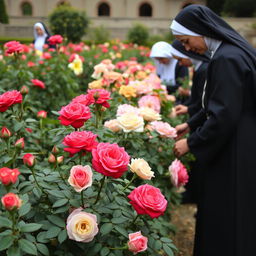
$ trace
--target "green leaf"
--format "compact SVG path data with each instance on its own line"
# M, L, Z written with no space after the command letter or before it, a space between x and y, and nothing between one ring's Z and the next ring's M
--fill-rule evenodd
M171 248L169 247L165 244L163 244L163 249L166 253L168 256L174 256L174 254Z
M105 235L109 233L113 228L113 224L111 223L105 223L101 226L100 231L100 233L103 235Z
M106 247L102 248L100 252L100 256L105 256L109 254L110 250Z
M47 219L53 223L54 224L62 228L64 228L66 225L63 219L57 216L53 215L49 215L48 214Z
M68 202L68 199L64 198L64 199L57 200L53 205L52 207L54 208L63 206L64 205Z
M97 255L99 254L97 253L101 250L102 246L101 244L97 243L98 244L94 244L94 246L88 251L88 255L92 256Z
M38 243L37 242L36 246L39 252L43 254L44 255L49 256L49 254L50 256L49 251L46 245Z
M14 238L11 236L4 236L6 237L2 237L1 240L0 247L0 251L2 251L8 248L13 244Z
M168 238L164 237L163 236L160 240L165 243L172 243L172 240Z
M31 242L27 240L23 239L20 239L18 242L20 248L23 252L33 255L37 255L37 249L35 245Z
M33 232L41 228L42 226L42 224L32 223L28 223L30 224L25 224L20 227L20 231L23 232Z
M120 216L122 217L113 218L112 217L111 222L115 224L120 224L128 221L129 219L125 217L124 217Z
M12 246L12 247L9 248L7 252L7 256L19 256L20 254L20 249L17 247Z
M127 230L119 226L116 226L114 227L116 230L117 231L121 234L127 238L128 238L128 235Z
M55 226L51 227L46 233L46 234L45 238L49 238L48 239L52 238L57 237L59 233L61 230L59 227Z
M58 236L58 240L60 244L66 240L67 238L67 233L66 229L65 229L61 231Z
M20 217L25 215L31 210L31 206L30 203L25 203L27 204L22 205L18 211Z
M42 191L37 187L34 187L32 191L33 191L34 194L39 200L42 195Z
M10 229L6 230L0 233L0 236L7 236L12 234L12 230L8 230ZM1 238L0 237L0 239L1 239Z
M46 234L46 232L40 232L37 236L37 241L41 243L48 243L49 241L49 240L45 238Z
M4 227L11 228L12 227L12 223L8 218L0 216L0 227Z
M64 198L65 196L63 192L58 190L47 190L48 193L55 197Z

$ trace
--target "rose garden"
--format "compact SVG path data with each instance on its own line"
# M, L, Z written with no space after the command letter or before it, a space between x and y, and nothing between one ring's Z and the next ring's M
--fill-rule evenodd
M98 255L102 256L143 255L173 255L178 249L169 237L176 230L171 218L173 207L180 203L179 187L187 183L188 177L186 168L192 159L191 154L176 160L172 150L176 135L175 126L183 121L184 117L176 117L172 111L176 97L167 94L166 87L162 85L148 56L150 50L146 47L114 42L99 45L65 44L61 36L55 35L50 38L52 44L56 44L56 49L45 49L44 53L38 54L32 46L13 41L6 43L0 56L0 144L0 195L1 199L0 212L0 247L1 255L15 256L20 255Z

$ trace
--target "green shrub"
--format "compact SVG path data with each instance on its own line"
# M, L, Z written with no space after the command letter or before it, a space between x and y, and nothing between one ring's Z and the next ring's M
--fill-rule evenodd
M9 23L8 14L7 16L5 4L4 0L0 0L0 23L7 24Z
M107 29L102 25L97 27L91 28L89 29L88 33L89 41L90 39L93 43L98 44L106 42L110 40L110 31Z
M147 27L141 24L136 24L132 26L133 27L129 29L127 37L130 42L135 43L139 45L143 45L147 44L147 42L149 38L149 31Z
M81 41L81 38L86 34L86 30L88 26L89 21L87 16L86 16L85 12L80 12L68 5L61 5L54 9L54 10L49 16L49 20L51 31L55 34L59 34L66 38L67 38L67 40L75 43Z

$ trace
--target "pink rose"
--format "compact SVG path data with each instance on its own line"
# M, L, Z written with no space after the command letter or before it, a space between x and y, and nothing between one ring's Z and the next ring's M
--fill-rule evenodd
M11 90L13 91L8 91L0 95L0 112L4 112L11 106L15 104L21 103L22 101L22 95L19 91L15 90Z
M138 214L144 214L148 215L152 218L156 218L164 214L165 211L167 206L167 201L159 189L147 184L138 187L133 190L127 197L131 200L130 203Z
M31 167L33 167L35 163L35 156L32 154L28 153L24 155L23 158L23 162L26 166Z
M139 232L137 232L129 234L129 236L128 249L135 254L138 254L136 253L141 252L147 250L147 246L148 238L142 235L140 230Z
M96 148L95 147L92 151L93 158L92 161L92 165L95 171L96 171L110 177L117 178L121 177L124 172L128 170L128 166L130 158L130 157L127 153L123 147L119 147L117 144L103 143L99 143Z
M38 110L37 117L40 118L45 119L47 116L47 112L43 110L39 111Z
M15 147L21 149L23 149L25 146L25 142L23 137L19 139L15 142Z
M65 137L63 141L63 144L68 147L63 149L65 150L63 151L69 152L71 157L72 156L81 151L92 151L92 149L96 147L98 143L96 140L97 135L89 131L84 131L78 132L80 131L75 131Z
M91 118L91 113L89 107L79 103L71 103L61 108L60 112L59 110L60 115L58 118L61 122L61 124L66 126L70 125L74 127L74 128L78 128L82 127L87 120Z
M6 51L7 54L18 53L22 52L23 50L23 46L20 42L16 41L10 41L6 43L5 43L4 47L7 48Z
M51 36L48 40L51 45L61 44L63 40L63 37L60 35L55 35Z
M1 168L0 169L0 180L3 185L8 185L12 183L12 184L16 183L17 180L20 173L18 169L12 169L5 167Z
M174 186L177 187L184 185L187 183L189 178L186 167L177 159L175 159L169 167L170 177L171 175L171 180Z
M81 242L86 243L92 241L99 230L98 231L97 219L96 215L82 211L82 207L78 209L74 210L69 216L67 220L67 227L66 225L67 232L69 239L74 240L78 242Z
M126 113L133 113L138 115L139 114L139 110L138 108L128 104L121 104L123 105L119 105L117 110L117 114L115 115L120 116Z
M140 108L141 107L147 107L152 108L158 113L160 113L161 105L159 98L156 96L147 95L142 97L141 98L138 102Z
M38 87L44 89L45 89L45 85L44 82L41 81L37 79L32 79L31 81L33 85L33 86Z
M74 98L71 103L78 103L82 104L86 106L88 106L94 103L94 99L93 95L89 94L84 94L80 95Z
M94 103L99 104L107 108L111 107L110 106L108 102L107 101L111 99L110 96L110 92L106 91L108 90L102 89L91 89L93 90L88 90L87 92L88 94L93 96L94 100Z
M152 127L154 131L155 130L163 137L171 138L175 138L177 136L176 129L170 126L170 124L166 122L158 121L154 121L150 123L151 129Z
M7 194L1 198L2 205L9 211L13 210L14 209L18 209L20 208L22 204L22 200L18 197L19 196L13 193L9 193Z
M71 186L74 187L74 188L76 192L80 192L88 187L90 187L92 184L92 171L90 166L88 165L85 166L79 165L75 166L73 166L70 171L70 175L68 181Z

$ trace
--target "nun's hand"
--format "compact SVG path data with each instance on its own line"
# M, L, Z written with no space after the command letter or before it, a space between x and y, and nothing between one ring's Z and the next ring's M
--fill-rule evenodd
M175 127L177 135L177 137L175 139L177 140L181 137L188 133L190 130L189 125L187 123L183 123L183 124L178 125Z
M177 141L174 146L173 150L176 157L180 157L187 153L188 151L189 153L189 148L187 143L187 139L182 139L178 141Z
M175 109L176 115L182 115L188 113L188 107L184 105L180 105L182 104L175 106Z

